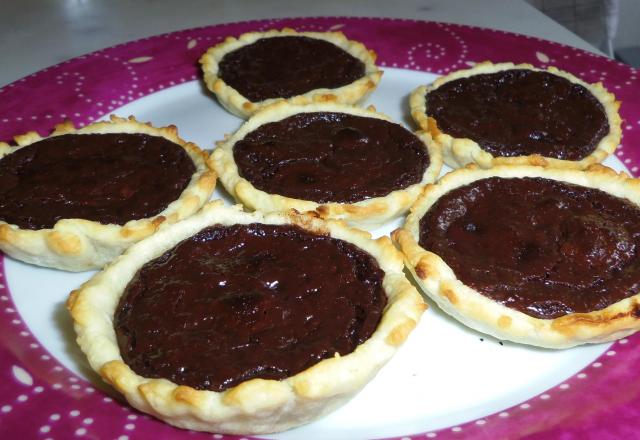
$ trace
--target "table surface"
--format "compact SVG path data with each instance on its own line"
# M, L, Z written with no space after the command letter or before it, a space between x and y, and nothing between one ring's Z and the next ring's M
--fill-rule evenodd
M0 1L0 57L2 64L0 71L0 87L43 68L80 55L117 44L153 35L194 27L255 19L314 16L368 16L421 19L479 26L515 32L547 39L596 52L592 46L521 0L340 0L305 1L301 0L136 0L22 0L18 1Z

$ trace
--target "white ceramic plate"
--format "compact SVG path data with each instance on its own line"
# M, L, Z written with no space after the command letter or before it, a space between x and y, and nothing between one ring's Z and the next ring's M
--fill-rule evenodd
M431 431L484 417L528 400L572 376L605 352L610 344L581 347L562 351L540 349L499 341L471 330L451 319L432 305L401 350L370 384L352 401L334 413L309 425L270 437L280 439L333 440L399 436L407 433ZM68 293L90 277L91 273L74 274L31 266L6 258L5 267L9 288L20 315L42 345L67 368L102 388L107 389L89 368L83 355L75 343L71 321L64 306ZM117 109L116 114L122 116L135 115L137 119L159 125L176 124L182 137L206 149L213 148L215 141L238 128L242 121L223 110L198 81L191 81L144 97ZM408 94L419 85L432 82L436 75L416 71L386 68L383 81L368 101L378 110L413 129L414 125L408 113ZM376 235L387 234L401 223L395 222L372 232ZM230 199L219 184L213 198L223 198L230 204ZM617 158L610 158L606 164L620 170L625 168Z

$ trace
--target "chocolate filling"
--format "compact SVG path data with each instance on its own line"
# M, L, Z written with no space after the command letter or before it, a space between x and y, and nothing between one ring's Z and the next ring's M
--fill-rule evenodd
M386 296L382 287L383 273L370 255L342 240L311 234L296 226L252 224L228 226L214 226L203 230L142 267L125 289L114 317L117 339L123 359L135 372L145 377L169 379L175 383L220 392L252 378L283 379L296 374L324 359L350 353L375 331L386 303Z
M260 39L253 43L226 54L219 63L219 75L222 80L252 102L258 102L272 98L287 98L303 94L312 90L325 88L332 89L347 85L365 76L365 64L337 46L324 40L298 36L285 36Z
M593 152L598 144L609 131L609 125L603 106L589 90L562 77L546 72L517 69L487 74L481 74L448 82L426 95L427 114L435 119L439 130L457 138L469 138L479 144L481 148L495 156L513 157L537 154L548 157L566 160L581 160Z
M124 224L130 220L151 217L161 212L173 201L177 199L188 184L195 170L194 163L182 147L164 138L142 134L117 133L113 134L69 134L48 138L19 149L0 160L0 219L21 228L34 230L52 228L58 220L67 218L91 220L105 224Z
M252 183L255 187L268 193L321 203L333 202L351 203L374 197L379 197L420 182L430 162L425 146L417 137L399 125L379 119L336 113L300 113L282 120L262 125L234 145L233 151L240 175Z
M508 179L494 177L477 181L451 191L436 202L420 221L420 245L425 249L436 253L450 266L461 281L491 299L536 318L550 319L573 313L584 313L599 310L640 292L640 260L637 255L640 238L640 209L626 200L612 196L602 191L542 178L520 178Z

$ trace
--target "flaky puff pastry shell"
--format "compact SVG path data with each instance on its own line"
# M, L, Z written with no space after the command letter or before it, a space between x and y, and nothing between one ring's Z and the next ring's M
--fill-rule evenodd
M470 69L460 70L436 79L431 85L418 87L410 94L410 109L412 117L423 130L429 133L442 149L444 163L452 168L459 168L470 163L475 163L484 168L501 165L523 165L546 166L575 169L583 169L594 163L600 163L613 153L619 144L622 136L621 127L622 122L618 112L620 102L616 101L615 96L607 91L601 83L589 84L571 74L550 66L546 69L540 69L528 64L498 63L482 62ZM481 148L479 144L470 138L456 138L440 130L437 122L433 117L429 116L425 96L447 82L480 74L488 74L513 69L524 69L538 71L545 71L583 86L602 104L609 124L609 133L602 138L592 153L578 161L565 160L537 155L507 157L495 156Z
M377 86L383 73L375 64L376 54L357 41L348 40L342 32L297 32L289 27L281 30L272 30L265 32L253 32L243 34L237 38L233 37L226 38L222 43L210 48L200 59L206 85L208 89L215 93L221 105L234 115L246 119L259 110L278 101L284 100L293 104L301 104L331 102L347 104L355 104L364 100ZM323 40L333 44L364 63L365 67L364 76L351 83L341 87L331 89L325 88L315 89L300 95L287 98L273 98L257 102L253 102L241 95L237 90L225 83L223 79L218 76L219 64L226 54L265 38L283 37L281 36L297 36Z
M70 134L131 133L139 133L163 137L184 148L194 164L196 169L188 185L183 191L178 199L172 202L158 215L148 218L132 220L123 225L101 223L83 219L60 219L53 228L35 230L23 229L0 220L0 249L13 258L37 265L71 271L82 271L100 268L112 260L132 244L152 234L164 223L174 223L191 215L200 209L210 197L215 187L216 175L207 165L208 155L194 144L186 142L179 137L175 126L157 128L145 123L138 122L132 117L127 119L111 116L110 121L93 123L77 130L71 123L64 123L57 126L51 136ZM12 147L5 143L0 143L0 158L42 139L35 131L15 137L18 146Z
M601 190L607 193L627 200L636 205L640 205L640 180L631 178L624 173L617 173L609 168L596 164L589 167L586 171L528 166L501 166L485 170L471 165L446 175L435 185L430 185L412 208L403 228L394 231L393 238L404 254L406 264L423 291L438 304L441 309L467 326L501 339L548 348L566 348L582 344L612 341L630 335L640 329L640 293L599 310L585 313L574 313L553 319L538 319L496 302L461 282L453 271L441 257L422 248L419 244L419 222L425 214L439 199L450 191L475 181L492 177L512 178L539 177Z
M73 317L78 343L87 356L90 364L105 380L123 394L132 406L178 427L220 433L255 434L282 431L308 422L337 408L355 395L391 357L416 325L426 307L421 297L404 275L402 257L387 236L373 241L368 233L346 227L341 222L323 221L313 216L294 212L265 214L259 212L244 213L239 206L228 208L219 201L206 204L200 213L176 224L161 228L159 232L132 247L105 269L71 294L67 305ZM123 361L119 351L113 324L113 316L124 289L140 267L206 227L215 224L227 225L257 223L269 224L295 224L315 234L328 235L351 243L373 256L384 273L383 288L389 300L378 327L370 338L349 354L323 360L302 372L282 380L251 379L223 392L204 391L173 383L168 380L144 378L133 372Z
M216 172L225 189L238 201L250 209L268 212L294 209L300 212L313 211L322 218L343 220L354 226L369 226L378 225L405 213L417 198L425 185L434 182L439 174L442 166L442 156L439 148L426 133L420 131L414 133L423 143L428 154L430 162L422 177L422 181L406 188L393 191L384 196L367 199L353 203L320 203L273 194L257 189L251 182L240 176L238 168L233 156L234 145L248 134L265 124L281 120L300 113L327 112L343 113L363 117L379 119L394 123L391 119L370 107L366 109L352 106L329 103L320 103L305 105L294 105L284 102L279 102L257 113L247 121L234 133L219 143L209 159L211 166Z

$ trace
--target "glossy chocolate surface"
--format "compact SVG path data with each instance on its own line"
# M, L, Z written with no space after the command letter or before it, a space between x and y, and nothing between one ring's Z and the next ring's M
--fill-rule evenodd
M0 220L16 225L24 229L43 229L53 227L58 220L66 218L77 218L95 221L105 224L124 224L130 220L151 217L161 212L173 201L177 199L188 184L195 170L194 163L182 147L162 137L139 134L118 133L114 134L70 134L52 137L36 142L0 159Z
M382 287L383 273L370 255L344 241L311 234L296 226L252 224L251 225L215 226L205 229L144 266L126 288L115 314L115 327L121 353L126 363L136 372L144 377L163 378L199 389L221 391L253 378L284 379L338 353L345 355L351 352L375 331L386 303L386 296Z
M609 125L603 106L589 90L562 77L545 72L515 69L487 74L481 74L448 82L426 95L427 114L435 119L439 130L454 137L472 139L484 150L495 156L511 157L537 154L548 157L566 160L581 160L593 152L600 141L609 131Z
M255 187L268 193L321 203L333 202L351 203L375 197L379 197L420 182L429 164L429 158L425 146L417 137L401 126L383 120L338 113L301 113L279 121L262 125L234 145L233 153L240 175L252 183Z
M602 191L540 178L507 179L494 177L477 181L451 191L434 204L420 221L420 245L442 257L462 282L495 301L537 318L550 319L573 313L585 313L601 309L640 292L640 260L638 253L640 242L640 209L626 200L612 196Z
M260 39L253 43L226 54L219 63L219 77L251 102L258 102L272 98L287 98L303 94L312 90L325 88L330 89L343 87L365 76L365 64L337 46L324 40L299 36L285 36Z

